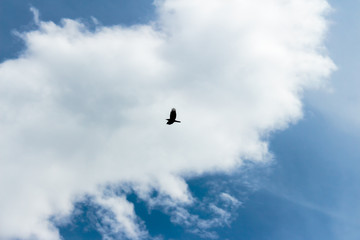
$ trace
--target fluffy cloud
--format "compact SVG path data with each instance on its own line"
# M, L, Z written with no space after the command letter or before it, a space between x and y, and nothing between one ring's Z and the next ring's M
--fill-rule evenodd
M120 196L103 196L101 185L129 182L140 197L151 202L150 194L152 190L158 191L167 204L189 204L193 201L183 177L214 171L227 171L242 164L243 160L267 161L270 157L264 137L273 131L284 128L301 117L301 94L304 89L319 86L335 67L327 55L322 42L328 26L324 15L330 8L325 0L240 0L236 1L204 0L168 0L157 2L158 19L151 24L128 27L97 27L95 31L90 31L79 21L64 19L61 25L37 20L39 29L21 34L27 47L19 58L3 62L0 66L0 239L14 238L60 239L57 230L48 220L50 216L65 216L71 212L74 202L84 194L94 195L97 203L113 212L111 227L131 238L142 238L145 233L139 225L130 203ZM176 107L181 124L169 126L164 122L172 107ZM221 195L229 201L237 201L229 195ZM214 205L212 210L227 215Z

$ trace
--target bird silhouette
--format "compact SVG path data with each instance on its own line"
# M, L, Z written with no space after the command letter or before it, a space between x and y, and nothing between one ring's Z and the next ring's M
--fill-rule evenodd
M175 122L180 123L181 121L176 120L176 109L174 108L173 107L170 113L170 117L169 119L165 119L167 120L167 124L170 125L174 123Z

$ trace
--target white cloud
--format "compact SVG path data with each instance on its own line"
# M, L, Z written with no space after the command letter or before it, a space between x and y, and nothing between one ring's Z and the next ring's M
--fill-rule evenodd
M223 200L224 201L229 205L233 205L236 206L241 205L241 202L239 200L227 193L221 193L220 196Z
M141 239L148 236L146 231L141 228L141 225L138 224L139 221L135 213L133 204L129 203L124 196L110 195L112 196L106 196L98 197L96 201L102 208L98 211L98 215L101 217L103 226L106 227L100 227L99 229L105 239L125 239ZM112 215L105 211L107 210L114 214Z
M39 15L40 15L38 9L34 8L35 7L30 7L30 10L33 14L33 19L35 23L35 24L39 25L40 24L40 20Z
M319 86L334 68L322 44L327 25L324 15L329 7L325 0L285 0L223 1L218 0L186 1L167 0L157 2L158 20L151 25L128 27L99 27L92 33L80 22L68 19L63 20L62 25L39 21L39 29L23 34L26 47L23 56L0 64L0 239L14 238L60 239L58 232L47 220L50 215L66 216L72 209L72 203L84 194L101 195L101 184L129 182L145 200L154 188L171 204L190 204L193 200L182 177L212 171L227 171L242 165L243 158L263 162L270 157L264 136L276 130L284 128L301 117L301 94L304 89ZM131 206L124 198L112 197L98 202L112 210L127 236L143 236ZM181 124L169 126L164 122L172 107L176 107Z

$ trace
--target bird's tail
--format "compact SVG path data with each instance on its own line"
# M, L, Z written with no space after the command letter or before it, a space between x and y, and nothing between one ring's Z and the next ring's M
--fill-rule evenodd
M181 121L175 120L174 121L174 122L181 123Z

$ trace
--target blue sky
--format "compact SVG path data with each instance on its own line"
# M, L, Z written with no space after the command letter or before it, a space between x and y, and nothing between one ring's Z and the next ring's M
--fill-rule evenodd
M76 93L66 92L64 100L59 96L60 107L46 113L61 116L63 110L66 112L65 116L78 116L85 129L96 129L87 136L78 125L71 125L72 118L60 119L71 128L58 128L63 131L79 131L79 142L53 132L51 125L45 124L39 138L33 138L30 131L22 132L25 128L8 125L8 118L1 118L2 129L11 129L4 139L0 139L1 148L13 147L4 143L7 141L19 141L17 146L25 146L23 155L12 155L10 150L5 154L25 166L36 165L36 160L30 159L22 162L22 158L27 159L26 153L34 154L34 157L45 155L50 158L53 156L61 162L71 159L79 162L79 177L86 176L85 179L96 179L88 187L81 185L75 190L65 191L70 197L60 202L54 201L54 209L44 211L63 239L207 239L211 237L220 239L360 239L360 208L356 201L360 196L360 119L357 112L359 101L357 71L360 61L357 53L360 25L357 15L360 9L359 2L329 1L333 9L326 18L329 22L329 29L322 41L327 49L325 51L338 68L329 77L326 76L320 89L312 86L304 88L294 85L301 92L298 96L303 105L299 109L291 107L280 110L285 113L285 121L280 113L272 123L259 121L254 128L261 128L265 123L264 131L259 134L263 141L236 127L233 129L246 139L254 139L255 150L233 148L234 139L239 142L244 141L233 134L225 131L206 137L202 135L207 129L196 134L186 133L187 147L178 149L164 145L162 148L179 154L179 160L188 155L181 151L190 149L207 149L209 147L224 144L218 151L233 151L241 157L241 164L231 162L223 165L214 160L214 168L203 167L203 163L189 167L172 163L180 169L179 178L171 175L177 169L159 171L160 181L156 177L143 178L131 175L146 175L147 171L138 172L131 168L121 173L127 177L117 178L115 172L113 178L99 177L99 179L93 176L108 168L99 169L86 175L80 173L81 169L91 167L92 155L101 155L100 159L111 158L111 154L124 154L124 159L131 159L134 156L123 149L114 151L111 144L103 148L108 150L99 153L91 150L107 140L101 140L105 135L101 132L121 128L121 124L126 125L128 120L121 115L113 115L114 109L131 106L141 109L143 99L148 99L147 93L134 91L145 98L126 98L133 95L132 90L121 93L118 99L117 92L114 93L101 85L101 83L94 81L90 87L82 82L65 86ZM32 56L32 51L39 51L35 42L21 40L14 32L26 33L42 28L34 22L31 6L40 12L40 20L62 26L61 19L68 18L85 23L85 37L96 31L99 26L114 27L120 25L123 30L135 25L155 23L155 28L174 28L165 20L173 18L163 15L165 19L160 27L156 25L158 13L152 1L17 1L3 0L0 4L0 59L3 64L12 59L16 61L24 56ZM204 98L191 98L200 101L214 98L214 95L206 96L202 89L214 90L201 82L178 81L189 76L198 76L202 79L203 63L218 67L219 61L206 61L217 55L232 63L227 56L212 52L207 56L192 56L192 51L182 45L182 41L188 45L203 46L202 38L195 39L198 36L190 31L188 35L176 35L177 30L187 32L180 27L174 29L169 35L184 37L172 40L171 46L176 46L166 53L165 59L178 56L180 60L171 59L169 62L183 66L189 72L175 72L171 87L165 88L181 96L190 96L191 94L173 91L173 86L187 91L194 91L194 94L205 95ZM126 79L122 88L146 88L157 93L159 89L152 89L162 84L149 77L150 84L136 80L133 86L127 76L127 69L133 66L121 61L117 64L125 66L119 76ZM21 97L10 98L9 108L19 109L18 104L22 104L22 99L32 99L32 95L25 96L20 87L14 94ZM183 124L190 121L183 108L189 105L181 98L168 99L169 104L177 104L182 107ZM61 179L68 175L60 175L60 181L55 181L61 193L64 185L82 181L69 175L69 181ZM141 46L158 46L157 38L152 40L153 33L148 34ZM80 148L89 154L89 162L76 157L88 155L72 150L75 143L81 143ZM24 228L24 234L17 236L10 232L0 236L27 239L32 235ZM205 147L195 142L203 139L217 136L225 141L205 142ZM76 100L79 98L95 98L97 101L90 102L96 106L96 109ZM311 78L324 78L315 70L304 70ZM130 149L138 139L134 133L134 139L129 138L123 144ZM238 115L258 116L257 112L239 110ZM231 95L231 88L225 88L216 98L226 98L227 92ZM159 71L168 75L166 63L159 63ZM10 184L2 188L3 195L9 189L23 186ZM104 185L100 194L90 186L92 184ZM61 164L49 160L46 171ZM134 28L133 42L143 36ZM157 148L149 144L153 150L135 158L141 158L153 153ZM97 98L97 89L111 95ZM268 151L262 152L261 143L268 142ZM138 125L130 125L124 130L128 134ZM17 215L10 209L6 213L15 220ZM201 61L182 61L182 58L199 58ZM254 69L264 69L262 63L254 63ZM79 63L70 74L78 76ZM63 55L46 55L51 63L54 56L59 56L59 60ZM144 65L145 76L159 73L147 72L147 65ZM319 64L318 69L332 68L325 64ZM196 152L195 157L201 158L204 151ZM161 161L157 168L171 163ZM84 140L84 137L99 138L100 140ZM140 140L140 147L151 143ZM239 63L240 70L251 71ZM182 137L177 129L170 133ZM18 133L25 134L21 140L16 137ZM9 175L17 175L15 166ZM260 95L267 92L255 87ZM211 112L201 112L211 119ZM51 139L60 136L61 139L53 143ZM36 235L36 238L46 239L46 235ZM31 212L25 218L39 214L34 210L34 215ZM58 88L68 83L59 81ZM215 42L223 40L212 35ZM41 30L45 34L51 35L51 31ZM267 107L276 109L279 103ZM12 166L3 160L4 167ZM103 127L103 124L111 124L111 128ZM134 75L133 79L143 77L142 75ZM204 156L210 158L216 151ZM66 64L60 73L67 71ZM57 72L54 76L66 77ZM12 112L0 109L3 114ZM116 198L121 208L116 208ZM109 110L97 110L109 106ZM133 206L133 212L125 210ZM178 11L189 11L186 7ZM143 166L144 161L134 167ZM227 159L228 155L218 155ZM41 86L40 83L34 83L34 86ZM50 199L52 195L43 194ZM243 59L254 60L246 56ZM26 110L36 114L35 110ZM38 183L47 178L40 178ZM259 159L256 153L261 152ZM221 85L213 85L222 89ZM149 171L157 171L149 167ZM231 45L231 40L225 41ZM34 89L42 89L41 87L34 87ZM159 109L150 105L156 111ZM193 136L190 142L188 136ZM74 198L74 192L79 194ZM217 72L210 72L216 76ZM20 69L22 62L18 63ZM98 23L91 18L96 18Z

